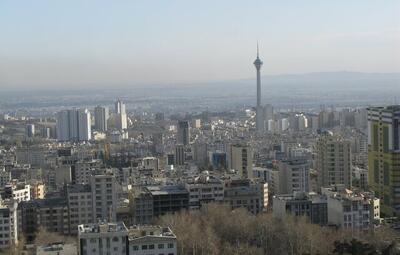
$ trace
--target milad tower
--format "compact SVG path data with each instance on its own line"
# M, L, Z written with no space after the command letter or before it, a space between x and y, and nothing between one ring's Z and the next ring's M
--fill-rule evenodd
M264 107L262 107L261 102L261 81L260 70L263 63L260 59L259 56L259 47L257 42L257 57L253 64L256 68L257 78L257 96L256 115L256 130L259 131L264 131L265 129Z

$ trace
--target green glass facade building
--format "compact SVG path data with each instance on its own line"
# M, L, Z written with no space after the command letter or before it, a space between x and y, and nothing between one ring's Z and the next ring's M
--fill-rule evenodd
M400 105L384 107L374 107L368 108L368 170L369 168L368 178L369 188L375 192L376 197L380 198L381 202L381 211L383 215L388 217L395 216L400 217Z

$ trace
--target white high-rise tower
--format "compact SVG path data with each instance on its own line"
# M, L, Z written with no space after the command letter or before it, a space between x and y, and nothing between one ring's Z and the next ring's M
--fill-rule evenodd
M258 42L257 45L257 57L253 64L256 68L257 78L257 96L256 115L256 127L257 131L264 131L265 129L265 119L264 115L265 115L263 107L261 105L261 83L260 70L263 63L260 59L259 56L259 51Z
M57 113L57 139L60 141L87 141L91 140L91 121L90 112L86 109L74 109L70 110L64 110Z
M118 100L115 104L115 109L117 118L117 122L116 125L119 130L122 130L127 129L127 121L126 108L124 103L120 100Z

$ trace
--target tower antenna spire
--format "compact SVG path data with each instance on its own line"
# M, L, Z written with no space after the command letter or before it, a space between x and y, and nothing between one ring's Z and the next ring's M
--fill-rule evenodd
M259 44L257 40L257 58L259 58Z

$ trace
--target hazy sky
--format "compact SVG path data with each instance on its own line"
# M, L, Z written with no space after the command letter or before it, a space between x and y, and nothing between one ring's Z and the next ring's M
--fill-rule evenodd
M253 77L255 72L252 62L255 57L256 40L260 42L261 56L264 62L262 74L274 74L345 70L368 72L400 72L400 0L273 0L248 1L222 0L148 0L136 1L66 0L62 1L52 0L0 0L0 89L47 86L57 87L96 84L102 85L212 80L225 80Z

